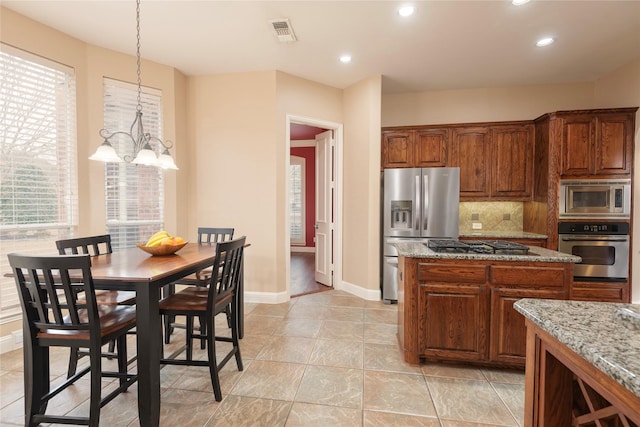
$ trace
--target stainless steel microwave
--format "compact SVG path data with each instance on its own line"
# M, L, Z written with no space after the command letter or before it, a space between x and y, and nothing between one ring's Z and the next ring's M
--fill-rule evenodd
M585 179L583 180L561 180L559 192L559 215L560 219L593 218L611 219L630 218L631 204L631 180L609 180Z

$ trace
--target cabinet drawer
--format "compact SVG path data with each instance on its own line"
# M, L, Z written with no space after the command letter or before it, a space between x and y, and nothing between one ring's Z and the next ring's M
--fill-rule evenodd
M526 285L534 288L563 287L565 284L564 275L566 271L562 268L520 267L511 267L491 266L492 283L498 285Z
M418 281L423 282L466 283L486 283L488 266L458 266L450 264L441 264L435 263L431 264L421 263L418 267Z
M613 286L606 288L597 288L593 287L585 288L575 287L575 284L571 291L571 300L592 301L604 302L627 303L626 299L624 295L624 291L622 286Z

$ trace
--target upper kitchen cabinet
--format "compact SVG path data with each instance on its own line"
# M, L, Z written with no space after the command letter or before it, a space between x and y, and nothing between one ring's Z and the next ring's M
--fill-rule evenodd
M527 125L497 126L491 128L491 139L493 147L493 161L491 179L491 196L495 199L509 199L528 200L532 194L534 139L534 127L532 123Z
M559 122L561 153L560 174L561 178L588 178L627 177L631 174L635 120L635 112L637 108L623 109L578 111L555 113L555 117Z
M449 152L448 167L460 167L461 173L460 194L461 200L473 201L486 200L508 200L525 201L530 200L532 194L534 139L534 127L530 122L470 127L457 127L452 129L452 141Z
M382 146L382 168L436 167L446 167L446 161L447 145L449 140L450 130L445 128L424 129L410 130L410 129L383 131Z
M383 131L382 148L382 164L383 168L403 168L413 167L414 162L413 157L414 152L413 145L413 131Z
M450 137L450 129L442 128L415 130L415 167L443 167L447 166L447 148Z
M488 198L490 194L489 188L490 166L492 157L490 139L490 130L486 127L457 127L452 130L452 140L450 146L448 161L448 167L460 167L460 196L461 200L468 198Z

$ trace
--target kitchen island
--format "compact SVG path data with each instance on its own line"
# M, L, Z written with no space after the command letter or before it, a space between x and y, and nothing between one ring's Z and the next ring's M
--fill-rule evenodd
M568 299L573 275L573 264L580 261L578 257L538 247L529 247L529 254L442 253L436 252L422 243L397 243L396 247L400 256L398 266L398 337L405 361L417 365L423 360L473 364L480 365L525 368L526 332L523 316L514 309L513 304L522 298Z
M515 303L515 308L526 317L527 337L527 353L525 403L525 426L593 425L596 420L604 425L640 425L640 305L571 301L555 301L531 299L523 299Z

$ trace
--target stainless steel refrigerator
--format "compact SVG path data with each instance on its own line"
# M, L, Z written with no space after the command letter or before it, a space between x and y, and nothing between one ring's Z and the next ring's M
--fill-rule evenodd
M430 238L457 238L459 233L459 197L460 177L459 168L399 168L397 169L385 169L383 174L382 235L382 291L384 303L391 303L397 301L397 272L398 254L393 244L401 241L425 242Z

